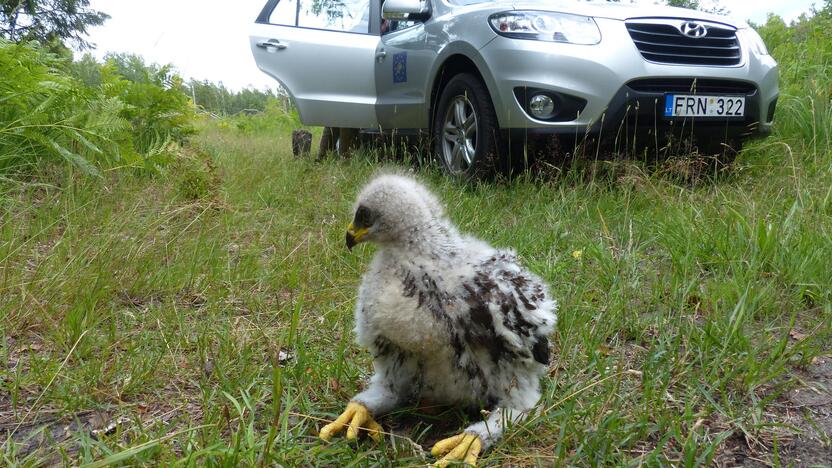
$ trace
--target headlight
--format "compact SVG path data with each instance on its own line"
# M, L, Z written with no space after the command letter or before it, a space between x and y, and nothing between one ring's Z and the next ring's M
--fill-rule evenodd
M489 17L490 26L499 34L508 37L522 39L569 43L573 44L590 45L598 44L601 39L600 31L593 18L584 16L561 13L534 11L513 11L494 14Z
M749 27L750 28L745 29L745 34L750 44L751 50L757 54L763 56L769 55L766 45L761 37L753 28Z

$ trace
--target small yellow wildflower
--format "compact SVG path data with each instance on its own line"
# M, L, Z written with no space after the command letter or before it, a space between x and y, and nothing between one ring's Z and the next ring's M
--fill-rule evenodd
M583 252L582 250L575 250L577 251L573 251L572 254L573 258L578 259L578 260L582 258Z

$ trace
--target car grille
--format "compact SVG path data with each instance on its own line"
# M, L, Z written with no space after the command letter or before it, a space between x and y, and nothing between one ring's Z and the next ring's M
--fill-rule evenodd
M707 27L707 35L699 38L688 37L681 32L680 27L686 20L679 19L675 20L646 20L627 22L626 27L636 46L646 60L661 63L685 65L733 66L739 64L741 60L740 45L734 28L713 23L700 23Z
M731 94L754 95L757 89L754 84L740 81L719 79L699 78L649 78L647 79L640 79L632 81L627 84L633 90L646 93L687 93L710 94Z

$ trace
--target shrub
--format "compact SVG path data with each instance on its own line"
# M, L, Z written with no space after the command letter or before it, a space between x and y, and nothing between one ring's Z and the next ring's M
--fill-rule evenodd
M102 166L125 166L155 170L170 160L162 149L171 141L180 141L192 133L193 111L180 79L170 67L148 66L136 56L111 56L103 66L87 56L73 65L70 58L57 55L33 43L14 44L0 39L0 126L0 174L42 159L64 160L87 174L96 175Z
M174 73L170 65L161 66L145 64L140 56L129 54L115 54L107 56L101 70L101 91L105 96L117 98L126 104L120 115L130 121L135 149L140 153L145 153L160 143L172 140L181 141L194 132L193 125L194 113L180 77Z
M179 197L189 201L201 201L214 202L218 201L221 183L221 179L217 169L210 155L193 148L178 148L176 161L171 172Z
M296 110L294 108L288 107L285 101L278 98L269 98L265 106L265 111L251 114L247 113L240 113L234 116L225 118L224 122L247 134L276 132L289 130L297 128L301 126L300 120Z
M14 44L0 40L0 100L0 172L46 157L64 160L89 174L98 174L97 162L118 158L117 136L127 132L128 123L120 116L125 107L120 100L100 96L92 89L85 87L62 70L62 59L32 44Z

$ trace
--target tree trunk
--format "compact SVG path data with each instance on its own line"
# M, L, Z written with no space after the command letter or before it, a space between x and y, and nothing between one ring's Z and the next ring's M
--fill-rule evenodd
M9 13L10 17L10 30L9 28L10 36L10 41L15 42L16 40L15 35L16 37L17 30L16 28L20 13L22 7L25 0L19 0L12 8Z

